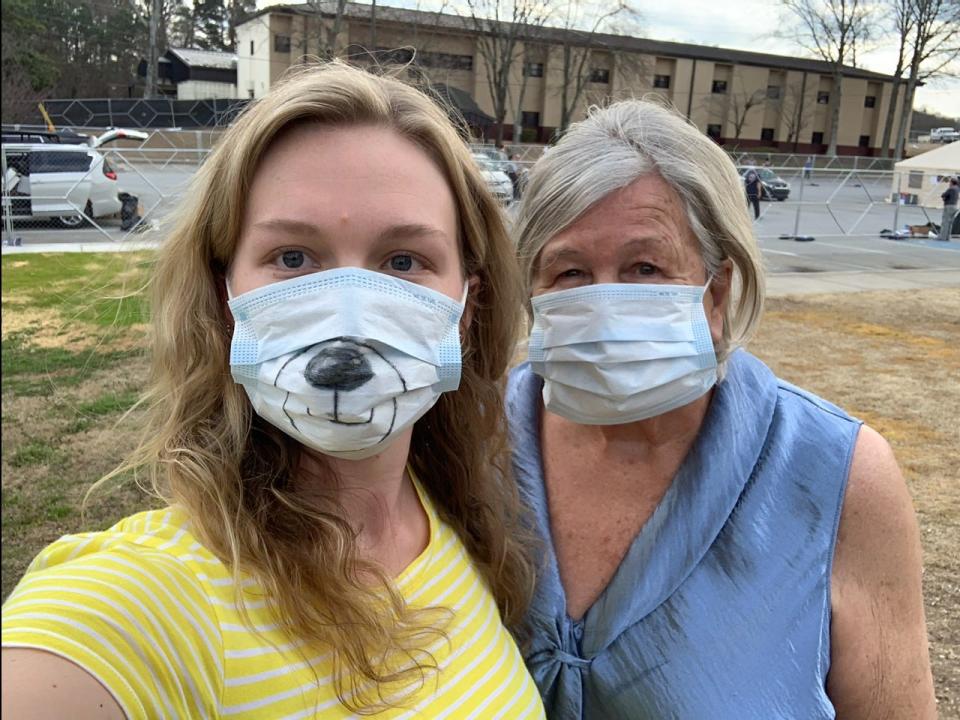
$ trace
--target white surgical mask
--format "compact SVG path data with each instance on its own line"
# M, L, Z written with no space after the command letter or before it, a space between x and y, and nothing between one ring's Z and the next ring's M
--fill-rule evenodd
M576 423L599 425L622 424L654 417L701 398L716 382L716 356L703 304L706 286L631 284L595 284L533 297L534 323L529 342L529 359L534 372L544 378L543 399L547 409Z
M235 321L230 360L232 377L243 386L256 413L296 440L324 454L347 459L362 459L382 451L399 432L409 427L434 405L442 392L458 389L461 367L459 324L464 305L440 293L392 276L355 268L344 268L310 274L266 286L230 299L229 306Z

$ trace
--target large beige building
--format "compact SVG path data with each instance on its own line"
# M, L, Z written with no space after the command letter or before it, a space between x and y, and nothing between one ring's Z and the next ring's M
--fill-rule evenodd
M833 86L832 65L820 61L615 35L574 33L556 28L529 29L520 34L509 75L504 137L509 140L519 128L525 141L547 142L566 116L574 121L583 117L588 105L622 98L660 95L707 133L725 145L806 153L825 152L830 141L830 115ZM469 17L380 7L371 23L371 6L349 3L333 44L337 55L357 63L410 63L409 76L458 90L457 97L471 96L483 114L496 116L489 79L489 56ZM250 16L237 26L237 94L241 97L261 97L291 66L317 58L329 44L333 16L317 13L314 5L273 5ZM839 154L878 155L891 96L892 79L885 75L846 66L843 71L838 142ZM488 138L496 132L495 124L482 127ZM588 53L580 73L575 72L584 53ZM579 77L582 89L578 96L575 91Z

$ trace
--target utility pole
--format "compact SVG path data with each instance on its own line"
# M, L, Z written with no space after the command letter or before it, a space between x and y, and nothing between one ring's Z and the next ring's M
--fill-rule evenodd
M376 0L372 0L371 5L371 22L370 26L371 30L371 45L370 50L376 57L377 47L377 36L376 19L377 5Z
M146 84L144 92L144 98L149 99L156 97L158 81L157 75L158 71L159 54L157 45L158 39L158 23L160 12L161 0L151 0L151 6L149 22L149 44L146 74Z

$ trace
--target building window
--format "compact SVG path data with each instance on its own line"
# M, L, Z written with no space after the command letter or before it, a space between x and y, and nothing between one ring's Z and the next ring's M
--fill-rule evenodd
M253 40L252 39L249 43L250 54L252 57L255 53L255 45Z
M858 142L858 147L863 148L870 148L870 135L860 135Z
M818 91L817 98L817 104L822 104L824 105L829 104L830 98L830 93L825 91Z
M781 87L773 85L768 85L766 93L767 98L773 100L780 99L781 93Z
M274 36L274 52L281 53L289 53L291 49L291 37L288 35L278 35L280 34Z
M811 143L815 145L822 145L824 137L822 132L813 132L812 134Z
M594 83L609 84L609 69L595 68L590 71L590 82Z
M523 75L527 77L543 77L544 69L544 64L540 62L525 62L523 70Z
M249 99L254 99L255 95L255 92L253 88L249 88L248 91L248 95Z
M716 141L719 141L721 134L721 124L707 124L707 135Z
M712 93L717 94L726 94L727 90L727 81L723 80L714 80L712 83Z
M419 64L425 67L455 70L459 70L472 71L474 59L472 55L465 55L437 52L418 52L413 55L413 59Z
M773 142L774 138L775 128L762 128L761 133L761 140L764 141Z
M876 104L876 96L865 96L864 103L864 108L875 108Z
M919 189L923 187L923 181L924 173L921 171L911 171L909 174L908 187L916 189Z
M653 88L670 89L670 75L654 75Z
M539 128L540 124L540 112L525 111L521 113L521 124L523 128Z

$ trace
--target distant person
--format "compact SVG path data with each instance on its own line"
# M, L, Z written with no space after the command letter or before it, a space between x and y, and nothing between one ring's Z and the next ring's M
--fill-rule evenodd
M921 546L910 494L887 441L841 409L776 377L766 365L743 349L761 320L764 290L763 259L742 201L742 181L727 153L682 117L654 103L628 100L597 111L570 128L551 153L533 167L514 227L530 299L529 362L513 369L506 393L518 483L543 536L541 570L530 616L531 639L523 651L552 718L567 720L815 720L842 719L933 720L936 714L921 590Z
M811 179L812 175L812 171L814 164L813 158L808 156L808 157L804 164L803 169L803 176L805 180Z
M751 169L746 173L745 180L745 185L748 207L752 206L754 213L754 220L758 219L760 215L760 200L763 195L763 186L758 174L755 170Z
M951 236L951 231L953 223L958 211L958 182L957 177L951 177L947 190L941 195L944 205L943 210L942 221L939 235L937 239L941 241L949 241Z
M520 154L515 153L511 156L512 172L510 176L514 189L514 199L519 199L522 193L523 186L525 181L526 171L521 162Z
M128 468L143 468L169 507L130 516L106 531L67 535L43 550L3 606L2 710L4 718L153 719L399 718L544 718L540 698L505 623L521 621L533 584L507 452L500 381L515 352L520 287L513 248L498 205L445 112L425 94L394 79L333 63L300 70L276 86L232 124L198 173L191 197L157 257L153 277L150 424Z

